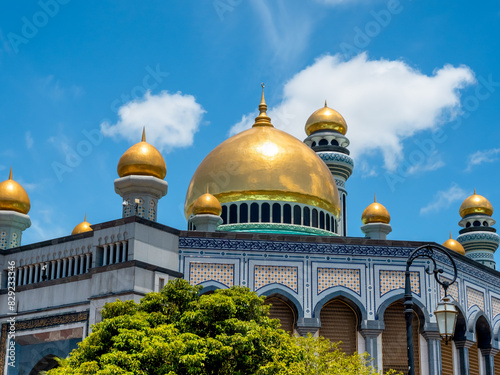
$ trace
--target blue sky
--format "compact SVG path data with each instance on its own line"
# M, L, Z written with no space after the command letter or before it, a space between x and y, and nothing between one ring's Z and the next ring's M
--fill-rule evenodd
M310 114L322 106L324 99L346 118L355 170L348 183L348 233L360 237L361 213L373 200L374 192L391 213L393 230L389 238L444 242L451 230L454 238L458 235L459 205L475 189L490 200L494 208L500 207L499 175L500 159L500 4L494 0L473 4L460 0L452 2L432 1L299 0L109 1L44 0L19 2L5 0L0 17L0 172L6 180L11 164L15 179L25 187L31 199L31 226L23 235L24 244L66 235L86 216L92 224L121 217L121 199L114 191L117 161L126 149L140 140L142 126L146 124L148 140L163 152L167 165L168 195L160 201L158 222L184 230L186 225L182 210L187 186L197 166L213 148L233 133L250 125L260 98L260 82L266 82L266 98L274 125L304 140L304 124Z

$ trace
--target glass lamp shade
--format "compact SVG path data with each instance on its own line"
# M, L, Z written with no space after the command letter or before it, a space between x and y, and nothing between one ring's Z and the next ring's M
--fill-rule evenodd
M446 344L450 341L454 334L456 322L457 321L458 311L455 306L451 302L451 298L446 296L442 300L438 305L434 313L436 317L437 322L440 335L444 340Z

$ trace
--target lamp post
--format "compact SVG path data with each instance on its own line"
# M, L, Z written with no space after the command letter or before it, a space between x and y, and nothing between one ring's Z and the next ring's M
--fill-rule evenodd
M413 332L412 328L413 312L413 300L411 288L410 271L410 267L415 259L420 258L427 258L432 260L434 268L431 271L427 266L426 272L434 275L436 282L443 287L445 295L437 307L435 314L437 320L439 332L446 344L451 340L454 332L458 312L455 306L451 303L451 299L447 294L448 287L456 281L457 275L457 270L455 262L449 254L442 248L431 244L427 244L416 249L410 254L407 261L405 275L405 289L404 302L407 333L408 375L415 375L413 348ZM454 274L451 282L445 281L441 281L439 275L444 272L442 268L438 268L434 257L434 250L437 250L446 255L449 259L453 267Z

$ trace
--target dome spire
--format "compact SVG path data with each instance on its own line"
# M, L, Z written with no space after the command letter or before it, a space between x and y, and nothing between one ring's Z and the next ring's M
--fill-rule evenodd
M143 128L142 137L141 141L144 142L146 142L145 125Z
M324 107L327 107L327 100L325 98L325 103Z
M376 193L374 193L374 203L377 203Z
M271 118L267 116L267 105L265 101L264 93L265 83L261 83L262 91L261 101L259 105L259 112L260 110L259 116L256 117L255 120L253 127L260 126L273 126L271 122Z
M9 176L9 180L13 180L12 170L12 166L11 165Z

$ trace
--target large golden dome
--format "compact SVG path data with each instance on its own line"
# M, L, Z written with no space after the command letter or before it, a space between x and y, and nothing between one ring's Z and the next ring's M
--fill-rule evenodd
M294 202L305 204L322 208L337 216L340 214L340 204L338 192L333 177L325 163L306 145L294 137L274 127L266 113L267 107L263 97L259 106L260 112L253 127L229 138L210 152L197 168L188 187L185 204L186 219L192 214L194 202L208 186L211 193L222 203L250 200L260 200Z
M465 199L461 205L459 211L459 213L462 218L468 215L473 214L484 214L490 216L493 214L493 208L490 202L484 197L480 195L476 194L476 190L474 188L474 194Z
M325 106L315 111L309 118L306 123L305 128L306 133L308 136L313 133L320 130L333 130L345 135L347 131L347 125L345 120L340 113L328 107L325 100Z
M28 214L30 207L30 201L28 195L24 189L20 184L13 180L12 175L12 167L8 179L0 183L0 210L15 211L24 214Z
M158 150L153 146L146 142L145 129L143 129L142 141L130 147L122 156L119 161L117 169L118 175L121 177L132 175L143 175L156 177L160 179L164 179L166 175L166 165L164 159Z
M195 215L202 214L209 214L213 215L220 216L222 212L222 208L220 203L218 199L214 196L208 192L207 192L196 199L193 205L192 213Z
M465 250L463 246L457 241L453 239L450 231L450 238L441 245L447 248L463 255L465 255Z
M367 206L363 213L361 219L363 224L376 223L380 223L389 224L391 219L390 215L387 209L381 204L376 201L376 197L375 195L374 202Z
M93 231L89 222L87 222L86 213L85 216L84 221L78 224L73 230L71 234L73 235L86 232Z

